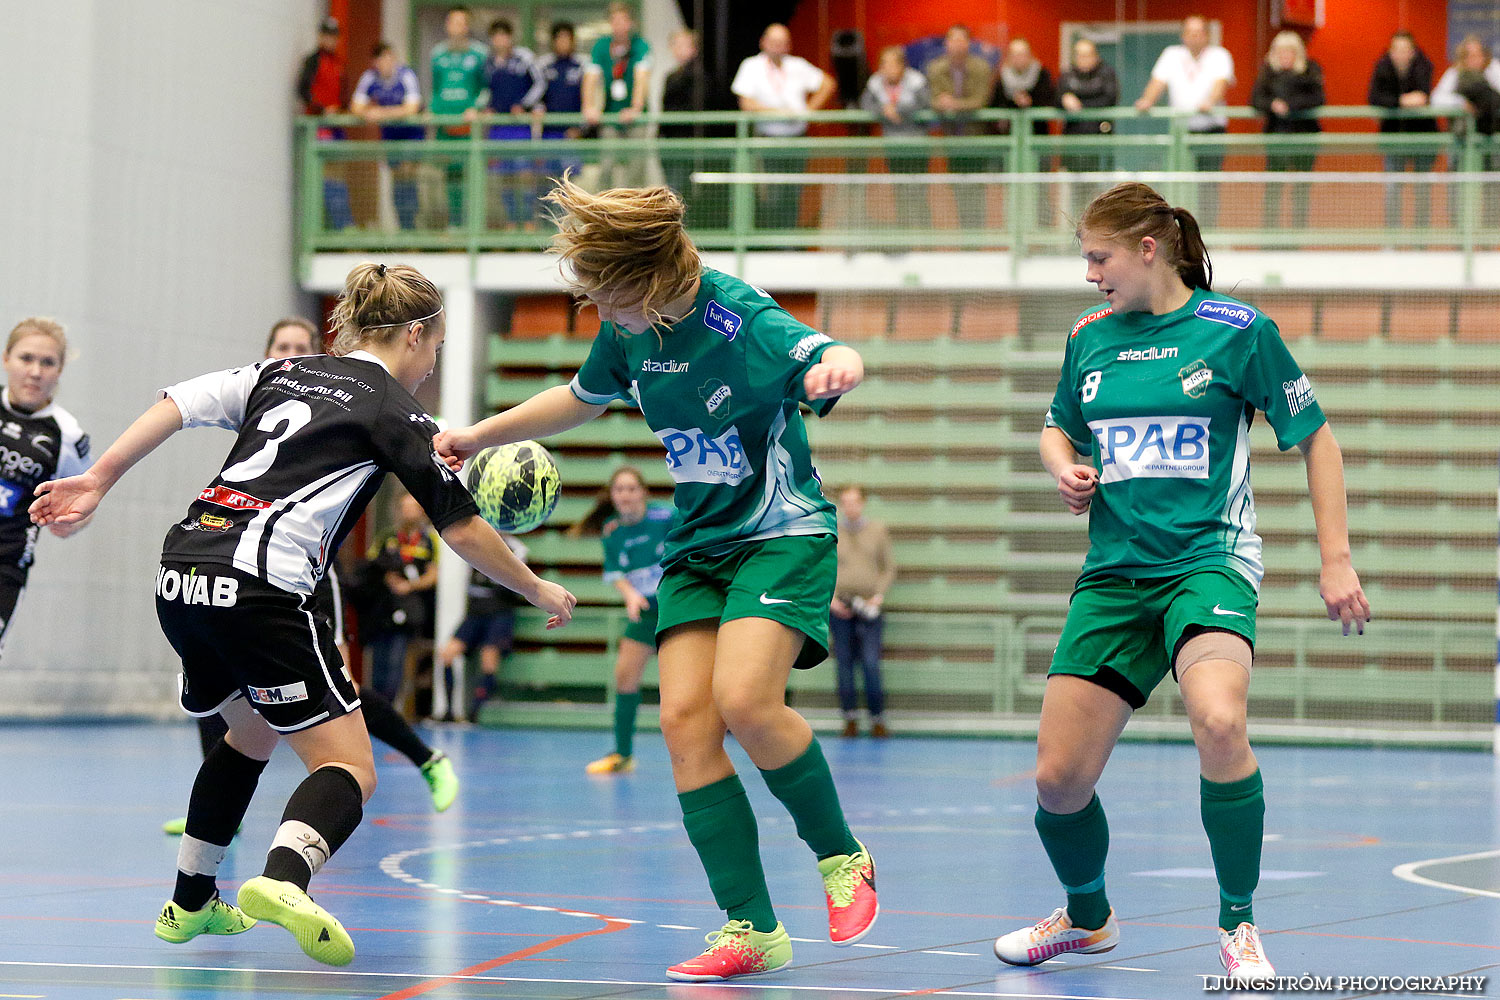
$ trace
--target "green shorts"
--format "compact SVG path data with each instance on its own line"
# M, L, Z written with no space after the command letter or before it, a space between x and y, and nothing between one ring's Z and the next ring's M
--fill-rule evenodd
M1116 693L1133 708L1143 707L1154 688L1170 673L1182 643L1203 631L1225 631L1241 636L1254 648L1257 592L1245 577L1228 568L1208 567L1174 577L1139 579L1104 577L1084 583L1075 590L1049 673L1081 676Z
M656 598L652 596L649 606L642 612L638 621L631 623L628 618L621 636L652 648L656 648L656 639L658 612L658 604Z
M811 668L826 659L829 646L829 610L837 574L837 540L833 534L790 536L745 543L721 555L688 555L667 567L658 589L657 637L674 626L705 620L726 621L754 617L772 619L802 633L807 640L794 665L798 669Z

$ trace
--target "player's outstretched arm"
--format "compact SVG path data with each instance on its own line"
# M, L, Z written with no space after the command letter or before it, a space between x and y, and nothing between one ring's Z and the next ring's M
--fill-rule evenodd
M448 430L434 436L433 445L437 454L456 472L468 458L483 448L512 442L546 437L577 427L604 412L608 406L585 403L577 397L567 385L559 385L540 392L523 403L467 427Z
M1039 446L1040 455L1044 466L1055 481L1060 495L1072 513L1076 515L1083 514L1088 510L1098 482L1098 476L1093 467L1079 463L1079 457L1071 441L1060 428L1050 426L1043 429Z
M172 398L164 398L147 410L106 450L89 470L81 475L42 483L36 489L37 498L30 507L30 519L37 525L78 525L92 515L104 496L129 469L182 427L182 413Z
M514 554L493 527L476 515L451 525L441 532L441 538L471 565L496 582L519 594L533 605L549 613L548 629L559 627L570 622L577 598L560 585L541 579Z
M1371 610L1353 566L1347 527L1347 503L1341 450L1328 424L1324 423L1319 429L1299 443L1307 468L1307 477L1321 557L1320 590L1330 620L1341 621L1344 636L1348 635L1352 626L1360 635L1371 618Z
M817 364L808 369L804 376L804 388L806 399L810 401L840 396L854 389L863 381L864 367L861 356L852 348L837 344L826 350Z

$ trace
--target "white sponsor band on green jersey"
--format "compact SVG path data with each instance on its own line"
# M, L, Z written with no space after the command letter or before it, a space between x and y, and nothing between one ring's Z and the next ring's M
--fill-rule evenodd
M1258 589L1264 572L1249 473L1249 429L1257 410L1264 413L1283 451L1301 442L1326 423L1309 381L1285 346L1274 323L1251 306L1226 296L1195 288L1185 306L1162 315L1095 308L1081 315L1069 337L1057 388L1045 424L1062 430L1099 473L1099 484L1090 506L1090 547L1079 581L1106 575L1140 579L1178 575L1206 566L1225 566L1241 574Z
M641 521L628 525L616 517L604 525L603 545L604 551L603 580L609 584L624 578L641 595L648 598L655 596L663 574L662 559L665 553L665 540L673 518L674 510L670 504L650 502Z

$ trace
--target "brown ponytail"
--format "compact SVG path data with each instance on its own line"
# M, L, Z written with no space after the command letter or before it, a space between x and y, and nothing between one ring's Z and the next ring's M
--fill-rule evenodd
M1197 221L1188 209L1170 206L1161 195L1148 185L1138 182L1124 182L1100 194L1089 203L1079 220L1076 231L1079 238L1086 232L1122 245L1137 246L1146 236L1154 239L1164 260L1170 263L1188 287L1211 290L1212 265Z

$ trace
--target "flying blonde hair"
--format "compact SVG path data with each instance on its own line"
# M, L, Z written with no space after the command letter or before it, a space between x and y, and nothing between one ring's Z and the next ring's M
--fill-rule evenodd
M702 261L684 227L685 204L669 187L619 188L591 194L565 175L543 199L555 206L551 216L558 229L548 251L561 258L571 291L582 298L612 292L621 304L640 303L644 314L655 326L664 323L659 307L685 296L702 272Z

